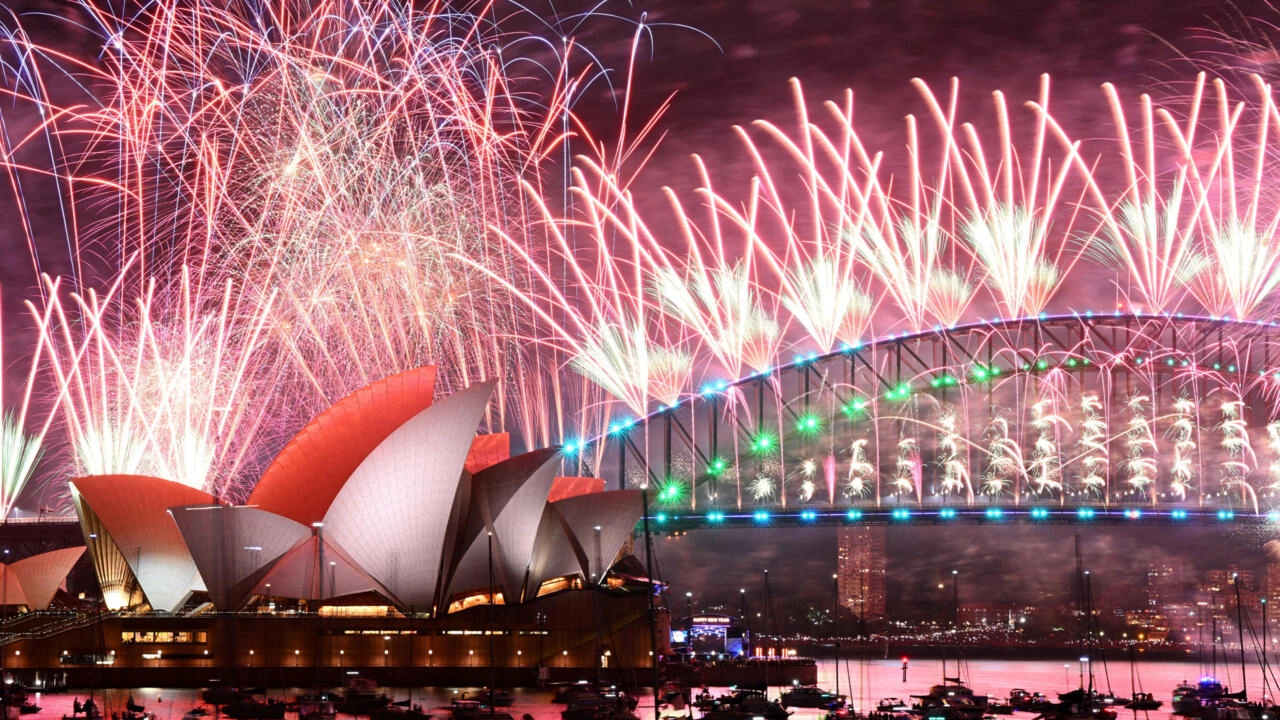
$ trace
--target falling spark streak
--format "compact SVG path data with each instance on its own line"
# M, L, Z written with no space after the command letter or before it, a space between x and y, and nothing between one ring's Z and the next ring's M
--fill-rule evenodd
M895 464L895 474L891 483L899 496L906 495L917 499L921 498L921 484L923 472L922 461L917 440L912 437L902 437L898 443Z
M1150 491L1149 487L1156 481L1157 463L1153 456L1156 451L1156 445L1149 415L1150 397L1139 395L1128 398L1126 405L1130 415L1124 435L1126 455L1120 466L1127 472L1126 482L1132 490L1145 495Z
M1107 481L1109 474L1109 454L1107 450L1108 425L1103 410L1103 404L1096 394L1089 393L1081 397L1081 404L1080 444L1082 456L1082 473L1081 482L1083 490L1096 498L1105 496Z
M1194 483L1198 461L1196 454L1197 445L1195 441L1197 427L1195 402L1191 398L1181 397L1173 402L1174 420L1170 427L1169 433L1173 440L1173 448L1174 454L1170 464L1170 492L1180 500L1185 500L1188 494L1196 490Z
M937 420L941 431L939 443L939 462L943 470L941 488L943 494L957 493L970 490L968 466L962 454L962 438L958 431L958 419L955 414L949 413Z
M1221 447L1227 452L1228 458L1220 463L1223 471L1222 484L1226 489L1239 492L1242 498L1249 501L1255 512L1257 512L1258 502L1255 489L1246 481L1257 460L1249 443L1247 424L1243 417L1244 402L1240 400L1229 400L1222 403L1222 420L1218 427L1222 434Z
M1003 416L996 416L991 421L987 430L988 441L987 450L987 470L983 477L982 493L1000 497L1010 492L1017 493L1019 479L1025 475L1022 458L1022 451L1016 439L1010 436L1008 422Z
M1063 486L1061 478L1062 464L1056 434L1060 427L1070 427L1066 419L1053 412L1053 400L1046 398L1042 398L1031 405L1032 419L1030 425L1038 434L1033 444L1032 455L1026 470L1026 475L1037 493L1049 491L1059 492Z
M867 439L861 438L853 441L850 447L851 455L847 479L845 485L847 494L851 497L865 497L870 495L874 489L875 485L876 470L874 465L868 458L866 449Z

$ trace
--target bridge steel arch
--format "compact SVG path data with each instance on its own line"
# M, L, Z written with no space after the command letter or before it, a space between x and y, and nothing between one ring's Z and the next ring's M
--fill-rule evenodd
M602 458L599 468L578 468L605 478L611 487L648 487L653 518L696 517L711 522L786 516L799 521L833 518L893 519L923 512L931 517L1125 519L1137 512L1172 519L1272 517L1280 506L1280 332L1275 323L1192 316L1087 313L989 321L892 336L823 354L800 355L788 364L731 381L706 383L697 394L638 419L615 421L592 454L571 446L581 466L589 454Z

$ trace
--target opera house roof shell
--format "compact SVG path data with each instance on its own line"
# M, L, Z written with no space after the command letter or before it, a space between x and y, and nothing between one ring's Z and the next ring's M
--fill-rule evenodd
M244 507L218 504L212 496L163 479L119 476L85 477L71 483L84 534L109 606L178 611L196 591L205 591L218 609L236 609L256 595L322 601L374 593L402 609L441 613L460 597L495 592L506 603L532 599L546 581L573 575L597 582L625 544L642 512L640 490L604 492L596 479L556 478L562 457L554 447L510 457L507 434L476 435L494 385L482 382L434 402L435 369L427 367L392 376L354 392L320 414L290 441L269 466Z

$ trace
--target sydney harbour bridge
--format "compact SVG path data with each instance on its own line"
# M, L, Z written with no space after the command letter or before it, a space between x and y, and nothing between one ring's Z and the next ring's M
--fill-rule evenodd
M1280 337L1274 323L1191 316L1088 312L983 322L892 336L825 354L800 356L770 371L704 385L696 396L637 419L614 422L608 433L586 444L565 446L570 457L599 442L600 474L617 487L645 485L650 489L650 519L659 529L862 523L1280 523L1280 427L1269 418L1280 383Z

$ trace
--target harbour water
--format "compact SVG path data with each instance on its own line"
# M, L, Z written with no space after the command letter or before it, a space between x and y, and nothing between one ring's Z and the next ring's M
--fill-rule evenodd
M838 666L835 660L819 661L819 685L828 690L840 689L861 712L873 708L880 698L893 697L908 699L910 695L923 693L943 678L943 662L936 659L909 659L904 677L901 657L842 661ZM960 677L978 693L1004 699L1013 687L1042 692L1054 699L1056 693L1079 687L1081 680L1088 682L1089 662L1038 660L974 660L960 664ZM1119 720L1132 716L1137 720L1169 720L1170 693L1182 681L1195 681L1214 670L1197 662L1138 662L1132 666L1124 660L1106 663L1094 662L1094 687L1127 697L1134 690L1150 692L1165 702L1160 711L1142 712L1120 710ZM184 713L201 704L199 690L143 688L98 690L92 694L109 719L113 711L123 711L129 698L143 705L159 720L182 720ZM452 699L477 695L478 688L421 687L382 689L395 700L408 700L428 710L447 707ZM549 689L514 689L515 703L508 711L517 719L527 714L538 720L560 720L561 705L551 704ZM71 715L73 701L88 698L89 690L81 689L62 694L42 694L37 700L43 711L30 717L35 720ZM1239 688L1240 668L1237 664L1218 662L1216 677L1234 691ZM1247 669L1249 699L1262 699L1264 688L1262 674L1255 661ZM654 717L651 695L643 695L638 713L643 720ZM303 690L296 688L276 688L267 693L272 698L291 699ZM792 720L818 720L823 711L796 708ZM689 711L662 708L661 715L689 716ZM946 675L956 677L956 662L947 662ZM1015 713L1014 719L1031 720L1035 713ZM714 693L726 692L726 688L709 688ZM339 715L338 720L355 720L350 716ZM772 688L769 695L776 696L778 689ZM1274 683L1268 689L1276 695Z

